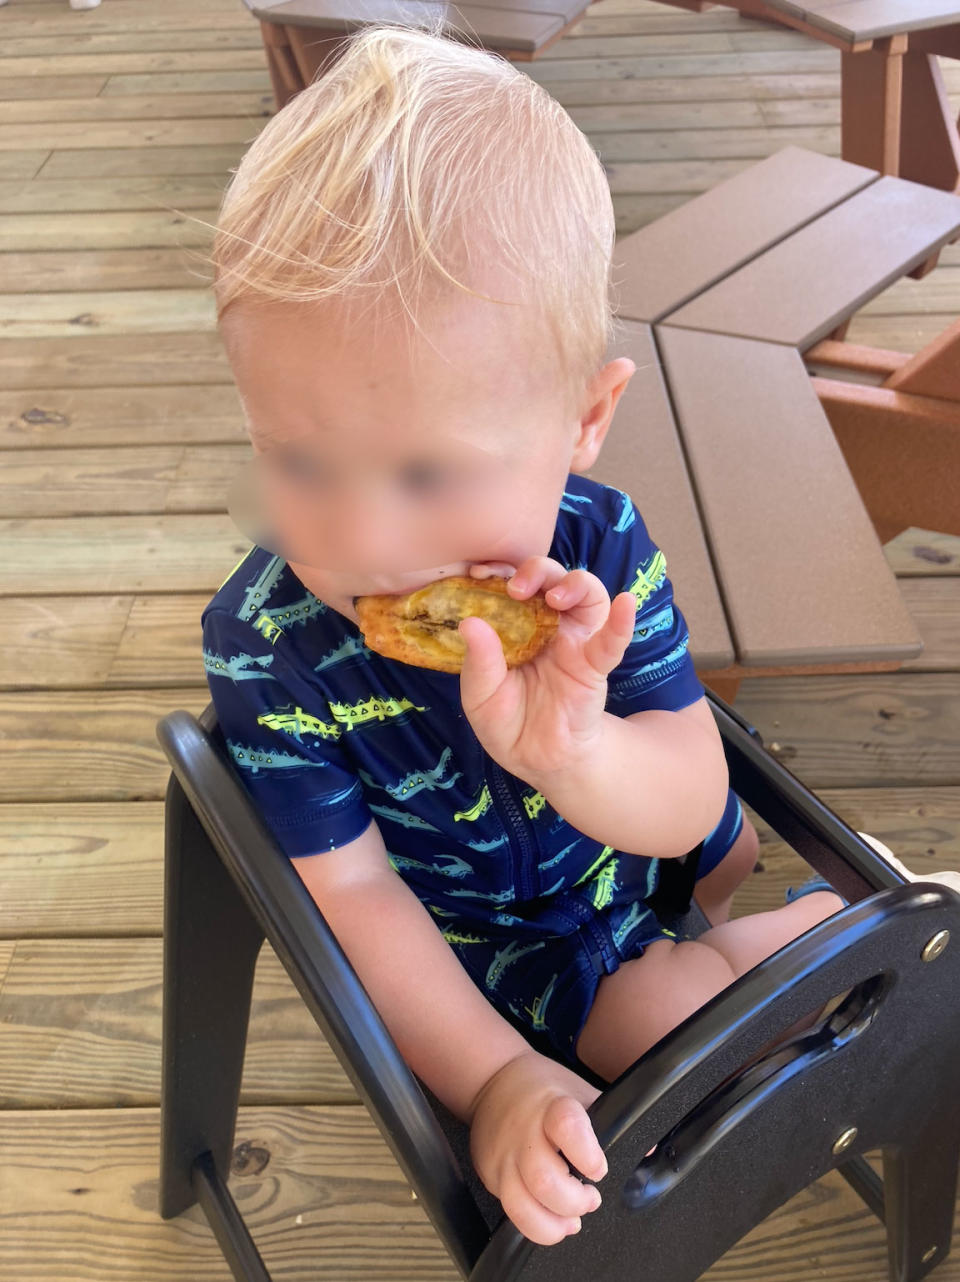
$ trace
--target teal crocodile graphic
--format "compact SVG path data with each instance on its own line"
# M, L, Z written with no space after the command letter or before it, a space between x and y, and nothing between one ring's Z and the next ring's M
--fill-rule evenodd
M204 669L210 674L226 677L235 682L252 679L259 679L275 680L272 674L264 670L273 663L275 655L252 655L244 653L228 658L203 649ZM251 669L250 665L257 665L258 670Z
M463 773L459 771L446 780L442 779L453 753L452 748L446 747L435 766L428 770L412 772L393 784L380 785L366 772L360 769L359 774L367 786L385 791L396 800L411 797L424 790L433 791L437 789L446 790L453 786Z
M490 964L485 976L485 983L488 991L495 991L499 982L507 968L521 957L545 947L545 942L541 941L528 945L522 945L517 941L512 941L505 947L498 950Z
M402 827L418 829L424 831L439 832L440 830L420 817L394 808L376 805L368 803L371 812Z
M308 767L322 769L327 767L328 763L324 761L311 761L296 754L280 751L271 751L255 748L227 740L227 746L232 758L240 766L255 774L264 769L279 770Z
M456 879L462 879L474 871L470 865L456 856L440 856L436 863L427 864L408 857L388 852L388 859L395 870L419 870L429 872Z
M365 645L360 637L347 637L340 646L328 652L319 663L315 666L314 671L319 672L350 660L361 658L369 658L371 652Z

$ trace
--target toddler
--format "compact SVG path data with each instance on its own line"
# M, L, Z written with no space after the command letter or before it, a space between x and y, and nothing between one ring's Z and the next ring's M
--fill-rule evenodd
M755 864L756 836L729 787L721 741L687 650L687 631L658 549L628 495L587 479L635 366L628 358L606 359L613 331L609 287L615 223L605 173L588 142L547 92L503 59L423 31L376 26L353 38L339 60L268 123L241 161L223 200L213 252L218 319L247 420L255 459L231 509L256 542L203 611L205 663L220 725L239 776L344 948L410 1066L469 1127L476 1171L521 1231L538 1244L557 1243L600 1203L600 1190L569 1171L600 1181L606 1165L586 1110L599 1093L583 1073L611 1081L676 1025L749 968L841 907L834 893L814 890L775 911L728 921L730 896ZM460 677L413 667L369 652L357 628L355 596L407 592L443 576L503 576L516 600L542 590L561 617L556 638L533 662L508 671L496 633L478 618L460 624L468 654ZM676 942L648 905L662 865L701 845L696 896L713 926L695 942Z

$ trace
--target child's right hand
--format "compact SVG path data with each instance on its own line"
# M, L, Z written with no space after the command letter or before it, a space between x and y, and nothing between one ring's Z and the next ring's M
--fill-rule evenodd
M579 1230L581 1216L600 1207L600 1192L592 1185L583 1183L569 1171L567 1159L587 1178L600 1180L607 1172L607 1161L585 1110L601 1093L569 1069L531 1050L508 1062L486 1082L474 1101L470 1135L471 1155L477 1172L487 1189L501 1200L506 1215L529 1240L542 1245L553 1245Z

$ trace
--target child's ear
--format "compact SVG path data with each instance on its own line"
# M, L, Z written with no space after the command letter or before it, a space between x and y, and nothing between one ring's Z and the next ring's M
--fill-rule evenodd
M579 473L587 472L595 463L611 423L617 403L636 369L635 363L627 357L620 357L605 364L590 381L585 394L586 408L581 414L578 424L578 433L574 448L570 470Z

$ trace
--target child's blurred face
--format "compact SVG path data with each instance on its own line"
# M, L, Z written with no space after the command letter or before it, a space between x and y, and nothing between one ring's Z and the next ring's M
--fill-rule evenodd
M308 590L355 622L354 596L409 591L437 578L466 573L474 564L489 564L500 571L549 550L566 477L579 458L580 420L572 415L546 345L531 335L529 313L464 296L435 310L414 338L400 321L375 333L345 329L333 313L288 304L264 306L238 302L222 317L222 332L246 412L273 541Z

